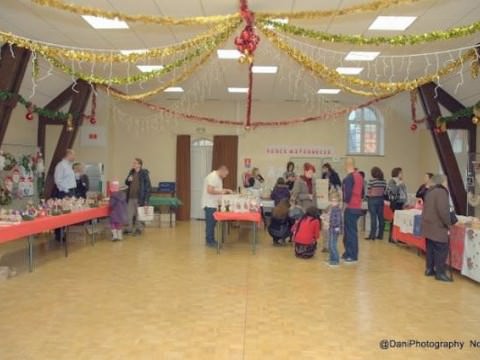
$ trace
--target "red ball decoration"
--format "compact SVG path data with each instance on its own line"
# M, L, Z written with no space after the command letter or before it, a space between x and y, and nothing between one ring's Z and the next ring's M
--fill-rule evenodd
M412 123L410 127L410 128L412 131L416 131L418 127L417 125L418 124Z
M90 124L94 125L98 122L97 121L95 117L91 117L89 121L90 121Z
M27 114L25 116L26 119L30 121L32 121L34 117L33 118L33 113L31 112L27 112Z
M434 129L434 131L436 134L440 134L441 133L441 129L437 127L437 128Z
M256 44L251 42L251 43L248 44L246 48L248 49L249 53L253 53L256 49Z
M250 39L251 34L250 33L248 30L243 30L241 34L241 39L242 37L243 41L249 41Z

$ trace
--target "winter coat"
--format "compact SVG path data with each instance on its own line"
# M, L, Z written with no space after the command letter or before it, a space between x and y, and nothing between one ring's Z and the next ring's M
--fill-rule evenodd
M89 179L87 175L83 173L78 180L77 178L76 180L75 197L80 198L85 198L87 197L87 193L89 189Z
M139 178L139 187L138 206L144 206L148 205L151 189L151 183L149 173L149 171L145 169L141 169L138 174ZM131 181L128 179L134 174L135 170L131 169L124 183L128 186L127 195L127 202L130 197L130 191Z
M449 238L449 229L451 225L451 219L449 201L449 194L447 189L440 185L438 185L433 187L426 193L424 201L422 216L422 236L431 240L443 243L447 243Z
M271 198L274 202L275 206L283 199L285 199L289 200L290 198L290 193L289 189L287 185L276 185L271 194Z
M300 177L295 181L292 191L291 197L293 204L301 206L304 211L308 208L312 206L317 206L316 187L316 183L314 178L312 178L312 194L309 194L308 186L305 180ZM313 199L310 198L310 195L312 195Z
M111 194L109 202L110 216L110 222L115 224L126 225L128 222L128 217L127 204L126 195L124 191L119 191Z

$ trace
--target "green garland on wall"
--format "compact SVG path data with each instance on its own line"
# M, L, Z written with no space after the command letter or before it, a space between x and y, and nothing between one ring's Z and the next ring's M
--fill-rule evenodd
M33 104L24 97L22 95L3 90L0 90L0 101L4 102L13 99L15 99L27 109L28 113L35 113L40 116L48 118L53 119L67 120L71 114L59 111L53 111Z

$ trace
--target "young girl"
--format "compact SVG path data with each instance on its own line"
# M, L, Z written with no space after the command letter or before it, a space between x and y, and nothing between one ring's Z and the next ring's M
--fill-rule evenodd
M271 198L274 202L275 206L279 204L281 200L285 199L290 200L290 192L288 188L288 184L287 186L283 178L278 178L275 186L272 192L271 193Z
M120 191L116 189L111 193L109 202L110 214L110 222L112 234L112 241L118 241L123 239L123 226L128 224L128 215L126 195L125 192Z
M329 212L329 231L328 229L329 238L328 246L329 252L329 266L337 266L339 263L339 257L337 243L338 237L342 230L343 226L342 209L340 205L340 195L336 192L332 192L330 196L331 206Z
M309 207L306 211L305 215L295 224L293 230L295 246L295 257L306 259L313 257L315 253L319 236L321 226L320 225L319 210L315 207Z
M282 199L274 209L273 209L270 223L268 227L268 232L272 237L274 246L279 246L285 244L285 240L291 236L291 229L293 222L289 216L289 210L290 204L288 199Z

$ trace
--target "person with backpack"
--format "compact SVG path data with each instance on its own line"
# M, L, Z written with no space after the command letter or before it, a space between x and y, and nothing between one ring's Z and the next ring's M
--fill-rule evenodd
M293 240L295 244L295 256L298 258L307 259L312 258L315 254L317 246L317 241L319 238L321 226L319 210L314 206L307 208L304 216L293 226Z
M289 213L290 203L288 199L283 199L273 208L271 219L268 227L268 231L273 240L273 246L280 246L285 244L287 238L291 237L291 228L293 224L293 220L290 218Z
M403 180L403 171L401 167L397 167L392 170L391 174L392 178L387 185L387 193L386 191L387 198L390 203L390 206L393 211L398 210L402 210L408 201L408 195L406 186Z

